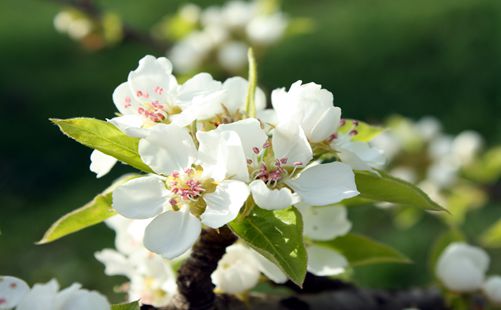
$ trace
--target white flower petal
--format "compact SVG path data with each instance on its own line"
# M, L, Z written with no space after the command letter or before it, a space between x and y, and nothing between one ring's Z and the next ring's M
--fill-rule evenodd
M96 291L92 291L81 289L71 295L71 297L64 301L57 309L64 310L86 310L90 309L97 310L110 310L111 306L106 297Z
M223 124L219 126L216 130L221 131L235 131L239 136L247 159L253 159L257 156L252 149L256 147L262 149L263 145L266 141L268 137L262 128L261 129L260 123L257 119L251 118L247 119L228 124Z
M117 117L107 120L121 130L122 132L131 137L144 138L147 134L148 130L143 128L142 127L144 123L144 118L139 115L126 115Z
M108 173L113 168L117 161L114 157L108 155L101 152L97 150L95 150L91 153L90 160L91 158L90 170L95 173L96 173L96 178L100 178Z
M302 84L301 80L292 84L288 92L284 88L272 91L272 104L276 111L279 122L286 121L294 121L301 125L308 139L313 142L319 142L325 140L336 130L339 125L340 115L340 109L333 106L333 94L319 85L314 83Z
M345 199L353 197L359 194L357 190L353 171L349 165L338 162L330 163L311 166L302 171L297 178L286 182L301 198L301 201L313 205L321 206L340 202Z
M224 104L228 110L232 113L238 112L245 112L246 106L245 107L248 88L248 81L241 77L231 77L225 81L222 88L226 90L225 95ZM266 98L264 93L259 87L256 88L255 97L256 110L259 111L264 109L266 105Z
M226 178L230 178L245 181L249 179L247 164L241 141L237 133L230 131L221 132L216 130L207 132L197 131L197 138L199 142L198 156L202 166L204 175L218 181Z
M307 270L315 275L320 276L334 276L343 273L348 265L348 263L345 257L339 253L333 250L318 246L312 245L307 247L308 261Z
M197 97L210 95L211 94L222 89L222 83L213 79L211 75L207 73L199 73L194 76L183 84L179 90L178 99L181 105L187 104Z
M347 218L347 211L345 207L340 205L334 206L326 206L322 207L306 205L298 205L296 206L302 215L303 221L303 234L308 237L314 240L330 240L336 237L344 235L350 231L352 224Z
M297 163L302 166L306 166L310 162L313 157L313 153L310 145L301 127L296 122L290 121L285 121L278 124L273 132L272 141L272 145L275 157L278 159L287 159L287 165L293 165Z
M271 109L265 109L263 110L257 111L256 115L259 120L264 123L264 126L266 131L271 130L273 126L274 126L278 123L278 119L275 110Z
M292 192L287 188L275 189L271 189L261 180L256 180L250 183L249 187L251 191L253 199L257 206L267 210L277 210L286 208L294 204L294 198Z
M114 104L120 113L124 115L137 115L137 110L140 106L140 103L136 101L134 96L132 93L128 83L124 82L117 87L114 91L112 96Z
M339 148L334 147L340 152L338 154L342 162L349 164L353 169L358 170L372 170L372 168L379 168L384 165L386 160L384 155L382 151L376 148L372 147L369 143L356 141L354 142L350 141L341 145Z
M181 171L191 166L196 159L197 151L192 139L186 129L173 125L158 124L150 129L147 136L140 140L138 150L142 160L156 172L160 174L168 175L174 171Z
M197 241L201 231L201 222L187 210L185 211L168 211L158 216L147 226L143 242L146 248L153 252L157 253L168 259L172 259L182 254L191 248L193 244Z
M171 116L172 122L179 127L183 127L187 126L196 120L204 120L212 118L219 114L223 112L222 102L224 95L224 91L220 90L205 95L201 95L194 98L183 109L182 113Z
M232 72L237 72L245 68L247 61L247 54L248 46L244 43L240 41L230 41L224 43L219 49L217 53L217 59L220 65L226 70Z
M483 290L484 294L488 297L489 301L497 305L501 305L501 276L490 276L485 282L483 286Z
M236 218L241 208L247 199L250 192L248 186L244 183L240 181L226 180L220 183L219 183L214 193L205 194L204 199L207 205L206 209L200 218L203 224L213 228L218 228L230 222Z
M129 277L131 277L134 271L134 267L125 256L121 253L115 250L111 249L104 249L94 254L95 258L103 264L105 265L105 274L110 276L117 275L123 275Z
M53 310L57 293L58 293L59 285L56 280L52 280L44 284L35 284L32 289L28 292L17 306L16 310Z
M320 117L318 121L313 127L311 131L310 138L312 142L320 142L326 139L335 132L338 128L340 123L341 113L341 109L338 107L329 107Z
M230 294L235 294L243 292L253 288L258 282L260 274L257 262L248 248L240 244L234 244L226 249L226 253L219 262L216 271L213 272L211 276L212 281L216 286L216 288Z
M172 92L177 87L177 83L175 79L172 75L172 66L169 60L164 57L156 58L150 55L147 55L140 60L138 68L135 70L130 72L128 78L128 83L134 97L137 101L145 103L156 101L163 103L168 100L165 99L172 96Z
M0 276L0 309L10 309L16 307L24 297L28 293L30 289L26 282L18 278L10 276Z
M484 281L485 273L487 270L490 260L488 255L483 249L463 243L456 242L449 245L440 256L437 263L435 272L437 276L448 289L459 292L471 292L480 289Z
M249 249L252 253L257 261L259 266L259 270L267 277L274 282L279 284L284 283L288 280L286 275L279 267L259 253L254 250L250 248Z
M113 200L112 207L119 213L127 218L138 219L145 219L150 218L161 213L168 201L170 194L166 188L162 180L154 175L133 179L115 189L112 194Z

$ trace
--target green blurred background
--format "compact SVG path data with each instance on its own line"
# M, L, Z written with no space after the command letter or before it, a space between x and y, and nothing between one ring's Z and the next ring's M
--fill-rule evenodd
M59 216L85 203L128 168L122 166L98 181L88 169L90 150L66 138L48 121L49 117L65 118L78 116L111 117L115 111L110 95L146 53L155 53L146 46L130 43L91 54L53 28L53 18L61 7L55 2L39 0L1 0L0 5L0 130L2 134L0 164L0 273L18 276L32 283L57 277L64 286L76 280L88 287L111 293L111 288L124 279L103 276L103 267L92 257L95 251L112 246L114 234L103 224L48 245L38 246L33 245ZM441 119L447 132L457 133L465 129L477 130L492 144L501 142L501 4L498 0L336 0L285 0L282 8L291 16L309 17L315 21L316 29L311 33L286 39L268 53L259 66L260 83L268 90L289 85L296 80L314 81L334 92L337 105L342 107L345 116L376 122L391 114L397 113L416 118L431 114ZM357 208L349 216L355 220L355 230L367 232L373 237L392 244L417 261L415 265L401 266L387 265L355 269L355 277L363 286L394 288L428 284L431 278L426 265L427 250L439 230L434 219L427 218L409 231L397 232L388 225L392 214L372 208ZM165 14L172 13L184 1L146 0L108 0L97 3L120 14L129 24L146 31ZM500 217L499 205L472 214L465 227L473 236ZM193 1L204 6L223 1ZM491 270L501 272L500 265Z

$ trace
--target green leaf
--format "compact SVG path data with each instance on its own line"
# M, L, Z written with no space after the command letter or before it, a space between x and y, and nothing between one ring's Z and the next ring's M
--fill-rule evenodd
M414 185L405 181L389 175L383 172L379 171L378 174L365 171L355 171L355 177L357 188L360 193L360 198L376 201L383 201L398 204L404 206L421 208L426 210L443 211L449 212L447 210L429 198L427 194Z
M121 184L138 176L129 174L122 177L116 181L102 193L98 195L91 201L82 207L71 212L65 215L55 222L47 231L41 240L36 243L38 244L44 244L52 242L65 236L102 222L107 219L116 214L116 212L112 207L112 191Z
M255 95L257 84L257 72L255 56L252 48L249 48L248 53L249 70L248 79L248 88L246 100L246 113L248 117L252 118L256 116Z
M111 310L140 310L140 305L138 301L135 301L130 303L126 303L116 304L112 305Z
M300 214L295 208L273 211L268 211L255 206L247 217L242 216L233 221L229 225L233 232L247 243L251 247L277 265L293 282L300 286L302 285L306 274L307 260L307 255L304 246L302 233L303 227L302 219Z
M356 133L353 137L352 140L356 141L367 142L373 139L377 136L384 131L384 128L377 126L373 126L361 121L349 119L344 119L344 124L338 129L339 133L348 133L355 129Z
M91 118L74 118L65 120L59 119L51 119L52 122L57 125L64 134L82 144L89 147L100 151L136 168L145 172L153 172L150 167L145 164L141 159L138 153L138 147L139 139L127 136L115 126L108 122Z
M335 250L342 254L347 259L351 266L356 266L372 264L387 263L411 263L411 260L401 253L387 245L378 242L357 234L347 234L347 235L336 238L330 241L314 242L318 245L327 247Z
M480 242L484 247L495 248L500 248L501 246L501 219L497 221L491 226L483 233L482 234L480 238Z

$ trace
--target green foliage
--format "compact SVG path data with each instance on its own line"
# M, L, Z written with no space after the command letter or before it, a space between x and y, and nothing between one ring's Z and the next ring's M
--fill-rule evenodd
M253 50L249 47L248 54L249 69L248 80L248 88L246 100L246 113L248 117L256 117L255 95L257 84L257 73L256 62Z
M111 310L140 310L140 305L138 301L135 301L130 303L126 303L116 304L112 305Z
M350 119L345 119L343 126L340 127L339 130L340 133L348 133L352 130L355 129L358 133L351 138L355 141L367 142L373 139L381 133L383 132L384 128L377 126L373 126L361 121Z
M57 125L64 134L82 144L89 147L100 151L136 168L145 172L153 172L141 159L138 153L138 147L139 139L127 136L115 126L111 123L91 118L73 118L71 119L51 119L52 122Z
M330 241L315 242L316 244L333 249L345 256L351 266L358 266L371 264L388 263L411 263L411 260L401 253L387 245L378 242L357 234L348 234L340 237L338 237Z
M497 221L492 225L481 235L480 240L481 244L485 247L496 248L501 248L501 219Z
M301 215L295 208L273 211L268 211L255 206L247 217L242 216L233 221L229 225L233 232L247 243L251 247L277 265L297 285L301 286L305 278L307 265L307 255L304 247L302 234L303 226Z
M497 181L501 176L501 147L496 147L487 151L482 157L471 164L464 169L466 176L474 180L483 183L491 183Z
M426 210L443 211L448 211L433 201L420 189L414 185L403 180L394 177L380 171L377 174L364 171L355 171L355 176L357 187L360 193L360 198L376 201L382 201L389 202L404 206L421 208Z
M65 236L81 230L88 227L98 224L116 214L116 212L112 207L112 191L118 186L133 178L137 177L137 175L125 175L116 181L108 188L105 191L98 195L91 201L82 207L71 212L65 215L55 222L47 231L42 238L37 244L44 244L52 242Z

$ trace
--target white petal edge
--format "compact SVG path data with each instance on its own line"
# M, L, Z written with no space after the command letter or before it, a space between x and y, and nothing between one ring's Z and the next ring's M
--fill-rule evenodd
M125 217L135 219L145 219L153 217L161 213L168 202L171 193L166 188L161 178L151 175L149 176L133 179L118 187L113 191L112 198L112 207L120 214Z
M287 188L274 189L270 189L262 180L256 180L252 182L249 185L255 204L261 208L268 210L278 210L286 208L294 204L295 203L295 199L291 191Z
M219 228L230 222L236 218L240 210L247 199L250 193L248 186L244 182L233 180L225 180L217 185L215 192L204 195L204 199L207 205L206 209L200 218L203 224L213 228Z
M313 153L310 145L301 127L295 121L285 121L278 124L273 132L272 141L272 145L275 157L278 159L287 159L287 164L290 165L297 163L302 166L306 166L313 159Z
M16 307L21 301L29 291L30 289L26 282L18 278L10 276L0 276L0 302L0 309L10 309Z
M348 266L348 262L344 256L337 252L333 250L318 246L312 245L307 247L308 261L307 270L315 275L320 276L333 276L338 275L344 272L346 267Z
M149 129L148 134L145 138L141 139L139 143L138 149L141 159L157 173L167 175L175 171L181 171L189 167L195 162L197 155L197 151L192 138L186 129L173 125L158 124Z
M91 153L90 160L91 158L91 163L89 169L96 174L96 178L100 178L109 173L116 163L117 161L118 160L113 157L108 155L101 152L97 150L95 150Z
M146 228L143 243L147 249L168 259L173 259L190 249L197 240L201 232L202 225L200 221L187 210L182 211L167 211L155 218Z
M352 168L346 164L338 162L321 164L308 167L303 170L297 178L285 181L300 197L302 202L313 205L322 206L337 203L345 199L351 198L359 194L356 187L354 174Z

